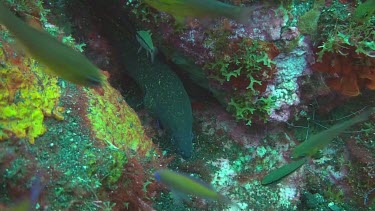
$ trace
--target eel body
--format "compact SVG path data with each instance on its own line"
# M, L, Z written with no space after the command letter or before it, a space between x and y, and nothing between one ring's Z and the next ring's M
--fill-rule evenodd
M153 64L142 54L138 54L135 45L127 46L123 56L127 74L132 77L145 93L144 102L145 107L158 119L166 130L170 133L180 155L184 158L190 158L193 150L192 143L193 136L192 133L192 123L193 121L191 105L189 97L179 77L172 71L168 65L156 58Z

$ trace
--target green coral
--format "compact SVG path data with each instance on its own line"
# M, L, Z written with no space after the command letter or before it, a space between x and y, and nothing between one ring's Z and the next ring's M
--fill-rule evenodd
M221 33L217 33L212 37L216 40L213 48L216 55L214 61L205 65L205 69L210 72L209 77L215 81L217 81L224 87L230 86L232 94L230 101L227 105L227 109L232 112L237 119L245 121L249 125L251 125L253 116L256 116L263 120L267 119L270 109L274 103L273 99L260 96L261 92L259 88L272 77L274 63L268 54L269 48L268 43L256 40L246 39L245 38L237 42L233 42L228 46L229 39L225 38L217 35ZM227 34L223 32L221 35L226 36ZM226 46L222 44L226 42Z
M222 85L224 81L230 82L232 77L236 78L240 76L246 76L249 82L248 86L245 88L255 91L254 87L254 83L261 85L261 81L255 79L255 75L263 72L264 68L271 68L271 65L275 63L270 59L264 47L260 45L260 41L255 40L243 39L238 45L238 49L232 54L225 54L220 56L213 62L206 65L206 69L214 70L214 72L210 77L218 80Z
M252 124L252 120L254 116L255 115L264 121L266 121L268 116L269 116L271 109L274 105L274 99L270 97L258 97L251 92L247 92L245 95L241 96L237 96L234 98L232 98L228 104L228 110L235 114L235 116L238 120L242 120L246 122L247 126Z

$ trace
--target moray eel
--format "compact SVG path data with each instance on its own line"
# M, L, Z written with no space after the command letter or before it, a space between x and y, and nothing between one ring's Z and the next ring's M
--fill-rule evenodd
M139 44L136 39L136 35L137 31L126 14L123 14L122 5L108 4L107 1L85 0L82 5L82 9L88 10L91 14L91 16L97 18L98 25L101 29L104 36L109 40L110 44L117 53L113 55L120 56L115 60L119 60L126 74L130 76L140 87L145 95L143 102L144 102L145 108L157 118L172 137L177 149L178 154L186 159L191 157L193 152L192 139L192 124L193 120L190 100L179 77L164 63L160 59L156 57L153 63L147 58L146 54L138 53Z
M185 159L190 158L193 152L192 141L193 137L192 132L192 124L193 120L190 100L186 91L185 90L181 81L175 73L164 63L157 58L156 57L152 66L150 62L143 54L137 54L137 49L134 43L126 46L123 56L127 74L135 80L145 94L144 101L145 108L151 112L161 123L166 130L170 133L180 155Z

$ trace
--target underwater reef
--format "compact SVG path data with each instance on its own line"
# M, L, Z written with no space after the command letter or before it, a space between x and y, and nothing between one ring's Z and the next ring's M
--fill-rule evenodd
M330 210L334 211L375 209L375 0L241 0L67 0L55 1L5 0L0 3L0 210L155 210L159 211L208 210Z

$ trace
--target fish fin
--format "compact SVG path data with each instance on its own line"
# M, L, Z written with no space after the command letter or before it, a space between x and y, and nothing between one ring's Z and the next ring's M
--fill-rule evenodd
M140 46L137 52L138 55L142 49L142 46Z

